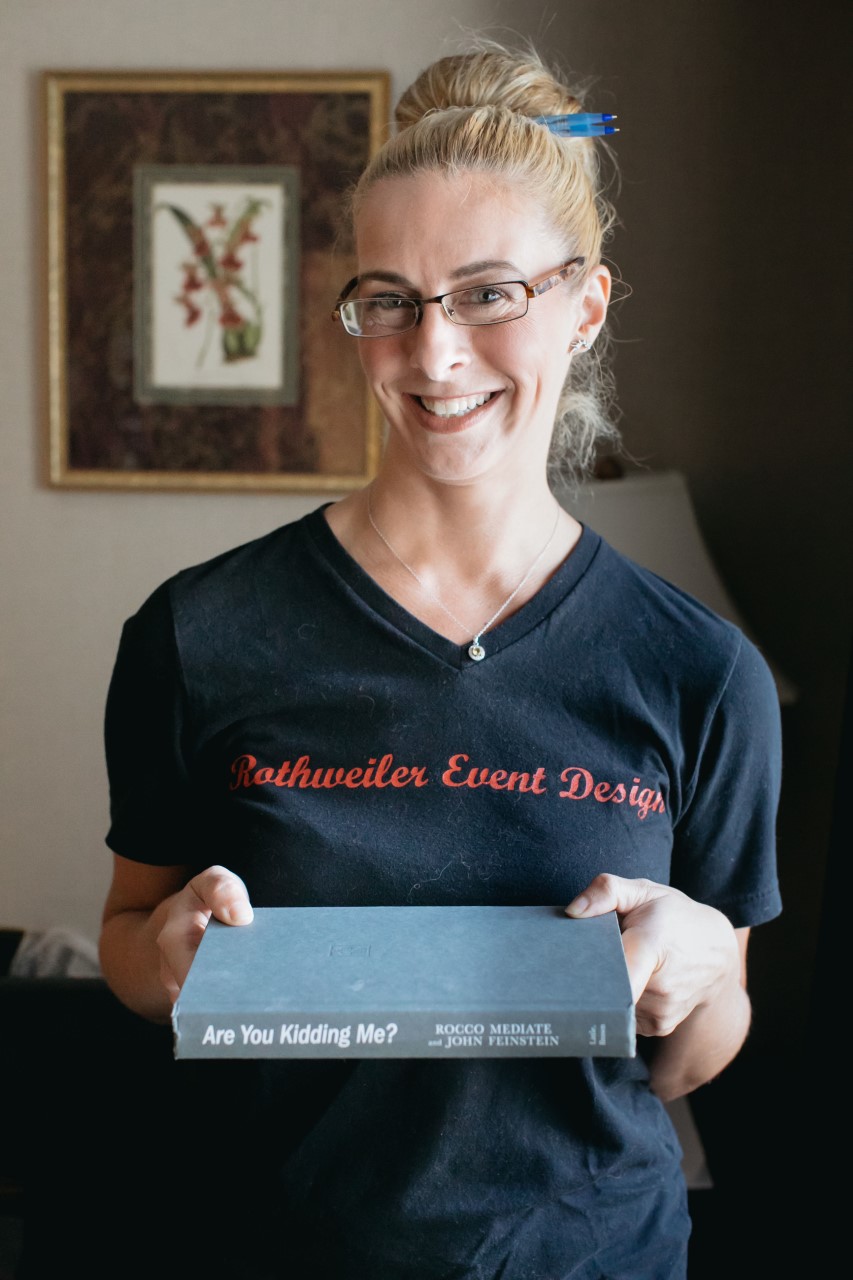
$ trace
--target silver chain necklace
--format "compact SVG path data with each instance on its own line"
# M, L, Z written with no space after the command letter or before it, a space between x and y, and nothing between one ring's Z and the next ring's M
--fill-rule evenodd
M531 576L553 540L559 523L560 511L558 506L553 527L546 541L515 588L488 620L479 628L467 650L469 657L477 663L486 657L486 651L481 642L481 638L510 604ZM370 523L375 532L392 555L415 580L427 596L464 632L468 632L469 628L459 620L434 591L429 588L420 576L398 553L377 525L372 512L371 491L368 487L367 494L367 510Z

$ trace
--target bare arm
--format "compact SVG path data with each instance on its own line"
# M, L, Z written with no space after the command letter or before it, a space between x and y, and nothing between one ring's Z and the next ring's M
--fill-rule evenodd
M735 929L721 911L694 901L676 889L646 880L600 875L566 910L571 915L597 915L614 908L619 916L623 943L636 1005L638 1033L657 1038L649 1058L652 1090L665 1102L685 1094L718 1075L740 1051L749 1030L751 1009L746 987L746 955L749 929Z
M739 980L720 985L715 998L699 1005L669 1034L656 1040L650 1061L652 1090L666 1102L688 1093L718 1075L736 1056L746 1039L751 1021L751 1006L746 987L746 957L749 929L734 929L740 964Z
M252 910L243 881L223 867L211 867L192 878L184 866L155 867L139 863L114 855L113 879L104 908L99 946L101 966L108 985L125 1005L154 1022L167 1022L211 913L226 924L244 924L252 920Z

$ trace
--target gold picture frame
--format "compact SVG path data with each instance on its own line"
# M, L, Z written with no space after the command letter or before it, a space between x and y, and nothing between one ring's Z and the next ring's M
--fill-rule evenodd
M362 486L376 473L381 445L381 419L361 373L356 344L330 318L339 287L354 273L353 248L344 215L347 192L388 134L390 78L386 71L262 73L46 71L42 74L46 124L49 483L69 488L342 491Z

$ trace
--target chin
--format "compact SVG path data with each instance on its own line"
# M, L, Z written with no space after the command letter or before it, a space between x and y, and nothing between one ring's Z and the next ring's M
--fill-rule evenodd
M493 442L486 441L482 447L460 448L458 435L443 437L424 449L407 451L409 463L430 480L447 484L460 486L493 479L502 483L509 477L515 483L527 469L530 459L528 455L520 455L517 449L496 447Z

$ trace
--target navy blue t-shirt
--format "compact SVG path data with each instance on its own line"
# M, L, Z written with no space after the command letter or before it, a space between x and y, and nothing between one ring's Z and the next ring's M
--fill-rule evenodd
M321 510L174 578L159 588L125 626L108 699L106 733L112 820L107 845L125 857L156 865L227 866L244 878L255 906L567 903L601 871L667 883L724 912L736 927L762 923L780 912L773 839L780 769L779 702L767 664L741 632L690 597L617 553L587 527L574 551L534 598L484 636L483 662L411 616L366 574L336 540ZM262 1085L280 1127L266 1213L287 1273L390 1280L559 1280L563 1277L675 1277L681 1274L689 1226L678 1144L665 1110L652 1094L642 1054L634 1059L264 1064Z

